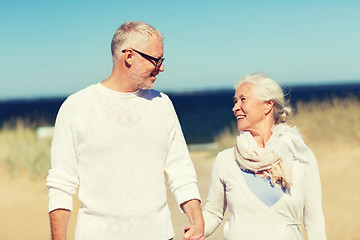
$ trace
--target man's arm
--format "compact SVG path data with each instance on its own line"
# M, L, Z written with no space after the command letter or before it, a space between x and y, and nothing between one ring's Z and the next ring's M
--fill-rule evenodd
M206 239L203 237L204 233L204 221L200 204L200 201L196 199L192 199L181 204L181 207L187 215L191 224L191 226L185 229L187 231L184 233L184 237L183 240L194 239L194 240L201 239L199 240Z
M70 210L64 209L57 209L53 211L49 212L51 229L52 236L52 240L66 240L66 236L67 228L71 212Z

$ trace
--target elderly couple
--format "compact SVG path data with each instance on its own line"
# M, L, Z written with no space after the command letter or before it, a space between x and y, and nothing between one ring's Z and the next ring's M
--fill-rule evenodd
M321 187L317 162L312 152L304 142L297 129L286 124L290 109L285 107L283 92L277 83L263 74L248 75L240 80L236 86L233 111L237 121L239 133L233 148L220 152L214 162L207 202L201 210L196 174L172 103L165 94L152 90L157 75L164 71L163 60L163 37L158 30L144 22L125 22L114 34L111 44L113 67L111 75L102 82L88 87L68 97L59 110L51 150L51 168L46 182L49 192L49 209L52 239L66 239L66 231L72 207L72 196L78 188L78 198L81 204L77 218L75 240L141 239L158 240L175 239L168 206L166 202L165 171L169 186L183 212L188 216L190 225L185 227L183 236L177 239L203 240L213 232L222 221L227 207L229 211L229 218L224 227L224 239L230 240L265 239L287 240L304 238L300 226L303 219L308 240L326 240L321 198Z

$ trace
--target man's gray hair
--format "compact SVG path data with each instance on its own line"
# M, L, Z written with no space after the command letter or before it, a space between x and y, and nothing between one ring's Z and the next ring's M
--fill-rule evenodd
M275 123L277 124L281 123L285 123L288 119L291 112L291 108L286 105L284 98L284 94L279 84L272 79L266 75L261 73L257 73L251 74L245 76L241 79L235 84L235 90L242 84L246 82L254 85L255 86L254 90L256 95L258 99L265 102L270 100L274 102L274 113Z
M159 40L163 41L163 37L161 33L157 29L150 25L144 22L137 22L131 21L133 22L126 22L119 27L115 33L112 40L111 45L111 50L113 61L117 61L122 50L124 49L133 47L134 44L139 43L146 43L150 36L156 36Z

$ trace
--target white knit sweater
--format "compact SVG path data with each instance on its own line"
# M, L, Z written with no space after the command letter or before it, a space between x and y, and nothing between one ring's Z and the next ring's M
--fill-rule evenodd
M234 149L230 148L219 153L214 163L212 172L211 181L207 202L204 208L205 232L205 236L210 235L219 225L223 219L226 208L229 208L229 219L224 226L224 239L229 240L237 240L241 239L252 240L264 239L271 240L303 240L300 225L303 218L305 227L309 240L326 240L324 216L322 210L321 186L316 158L308 147L306 152L308 163L297 161L293 161L293 184L290 191L285 193L277 203L270 207L257 198L255 194L250 190L245 181L239 165L235 159L234 154Z
M79 188L78 195L81 206L77 220L76 235L76 240L89 239L168 239L174 236L168 207L166 202L165 171L170 188L179 204L192 199L201 199L196 184L196 174L188 152L178 119L171 102L165 94L152 90L139 90L133 93L121 93L109 90L99 83L91 86L69 97L60 108L55 125L55 131L51 149L51 160L52 166L47 179L47 186L49 190L49 212L56 209L67 209L72 210L72 196Z

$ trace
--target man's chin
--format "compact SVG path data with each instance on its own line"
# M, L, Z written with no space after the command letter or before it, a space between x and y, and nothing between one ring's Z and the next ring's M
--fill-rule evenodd
M154 82L156 81L152 79L148 79L142 83L141 89L152 89L154 86Z
M150 83L146 84L140 87L141 89L146 90L152 89L154 87L154 83Z
M149 80L145 81L137 81L133 82L132 86L133 85L136 89L144 89L144 90L148 89L152 89L154 86L154 82Z

